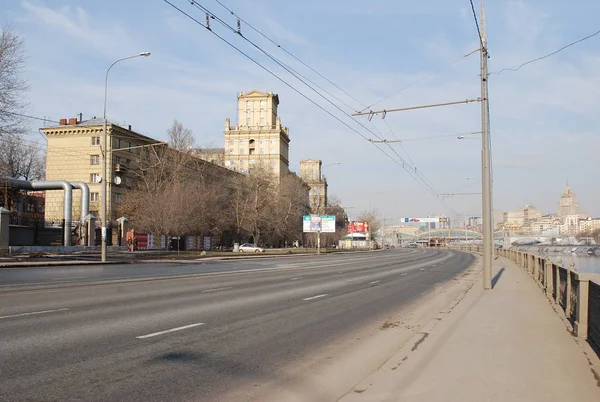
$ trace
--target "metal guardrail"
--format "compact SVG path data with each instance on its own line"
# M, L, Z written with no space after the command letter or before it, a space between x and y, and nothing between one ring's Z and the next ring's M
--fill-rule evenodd
M560 306L571 323L576 336L586 339L600 348L600 274L583 274L576 271L573 263L567 267L560 266L543 257L526 253L522 251L507 249L498 249L495 253L510 259L527 271L541 287L549 298Z
M571 323L576 336L587 340L600 350L600 274L583 274L576 271L573 264L567 267L561 266L544 257L512 249L496 249L495 253L511 260L528 272L551 300L560 306ZM451 248L469 252L482 253L482 246L460 246Z
M588 339L592 341L599 350L600 348L600 284L593 282L589 283L588 313Z

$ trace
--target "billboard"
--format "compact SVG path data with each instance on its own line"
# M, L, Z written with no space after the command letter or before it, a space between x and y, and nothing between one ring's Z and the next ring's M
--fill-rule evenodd
M308 216L303 216L303 232L311 232L311 216L310 216L306 215Z
M321 231L324 233L335 233L336 229L336 217L334 216L322 216L321 219Z
M330 225L328 218L333 218L333 230L330 231L335 233L335 217L324 216L312 215L303 216L303 232L307 233L308 232L329 232L330 226L324 227L324 225Z
M400 218L399 222L406 223L439 223L441 218L437 217L432 217L434 218Z
M352 222L348 222L347 228L347 232L350 233L368 233L369 231L369 223L367 222L353 221Z

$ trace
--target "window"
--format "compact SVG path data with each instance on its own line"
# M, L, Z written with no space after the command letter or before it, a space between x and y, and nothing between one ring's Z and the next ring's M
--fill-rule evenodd
M121 202L121 194L117 193L114 193L114 202L118 204Z
M229 148L229 153L232 154L234 153L234 149L232 147L230 150Z
M246 125L248 125L249 126L251 122L251 119L248 117L246 120Z
M269 160L269 164L272 166L274 166L275 162L275 160L271 160L273 159Z
M91 192L90 195L90 202L99 202L99 193L97 192Z
M236 142L235 141L234 139L230 139L230 145L232 145Z
M260 154L264 154L265 153L265 149L264 148L260 148Z
M265 125L265 118L261 116L260 119L260 125L263 126Z
M275 148L271 148L270 152L271 154L275 154L276 153L276 149Z
M275 140L274 139L270 139L270 144L273 145L275 144Z
M131 147L134 145L132 143L128 142L127 145L128 148L128 152L132 152L132 151Z
M90 182L93 183L98 183L102 180L100 180L100 175L97 173L91 173L90 176Z
M115 164L121 164L121 157L117 156L115 156Z
M252 165L255 164L255 160L254 159L250 159L248 162L248 164Z
M265 105L265 101L263 100L261 100L260 103L260 107L261 111L264 110Z
M264 144L264 139L260 139L260 143L261 145Z
M90 158L90 164L93 165L99 165L99 155L91 155Z
M92 138L91 136L92 145L95 146L100 145L100 137L98 136L93 136Z
M115 140L115 148L117 149L121 148L121 139L117 138Z

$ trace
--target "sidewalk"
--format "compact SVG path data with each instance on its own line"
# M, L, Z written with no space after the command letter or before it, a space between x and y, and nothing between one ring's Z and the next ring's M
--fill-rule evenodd
M500 258L494 262L493 271L497 281L493 291L483 291L480 278L459 304L447 314L442 311L435 324L423 327L415 337L415 341L396 353L384 366L360 383L339 401L344 402L372 402L376 401L405 402L509 402L561 401L600 402L600 374L595 378L593 368L598 369L598 358L591 352L588 359L589 347L580 345L567 330L564 323L541 290L529 275L507 259Z

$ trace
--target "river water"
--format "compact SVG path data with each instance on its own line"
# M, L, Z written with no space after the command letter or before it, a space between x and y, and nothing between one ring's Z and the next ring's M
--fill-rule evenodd
M559 264L564 267L568 267L573 262L575 270L581 273L591 273L600 274L600 256L582 256L572 254L574 255L551 255L547 256L552 260L553 263Z

